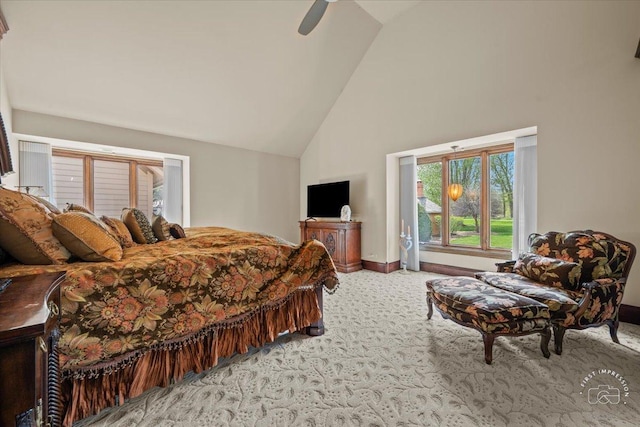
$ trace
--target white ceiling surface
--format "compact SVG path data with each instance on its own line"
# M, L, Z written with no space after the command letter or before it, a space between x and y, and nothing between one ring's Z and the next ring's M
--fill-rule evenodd
M396 16L408 9L425 0L355 0L358 4L372 16L381 23L385 24Z
M307 37L297 34L297 27L313 2L309 0L284 1L44 1L2 0L2 8L10 28L2 42L1 59L12 108L295 157L300 156L324 119L381 27L359 4L382 22L392 15L391 9L377 4L388 2L343 0L330 4L318 27ZM395 14L412 2L388 1L396 5Z

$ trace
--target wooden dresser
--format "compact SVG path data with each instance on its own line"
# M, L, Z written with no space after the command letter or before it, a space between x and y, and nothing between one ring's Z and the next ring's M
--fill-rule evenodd
M13 278L11 283L0 295L0 425L21 427L34 426L60 425L60 406L59 373L57 343L59 337L60 301L60 285L65 273L51 273Z
M361 222L315 221L310 220L299 222L301 231L301 241L313 239L318 240L324 244L332 258L336 267L339 272L348 273L362 269L361 254Z

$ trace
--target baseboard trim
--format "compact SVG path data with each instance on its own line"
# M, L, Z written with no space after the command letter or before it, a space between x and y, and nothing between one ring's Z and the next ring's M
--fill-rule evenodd
M387 274L400 269L400 260L394 262L388 263L384 263L376 262L372 261L362 260L362 265L363 269Z
M619 311L619 321L639 325L640 325L640 307L625 304L621 304Z
M479 270L455 266L434 263L424 262L420 262L420 270L422 271L453 276L468 276L473 277L476 272L483 271Z

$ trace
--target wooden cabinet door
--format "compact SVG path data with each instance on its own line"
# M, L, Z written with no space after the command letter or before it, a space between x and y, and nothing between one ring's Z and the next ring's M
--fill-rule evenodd
M340 240L338 234L339 230L329 229L323 229L322 232L322 242L326 248L329 254L335 263L343 263L343 251L341 248Z

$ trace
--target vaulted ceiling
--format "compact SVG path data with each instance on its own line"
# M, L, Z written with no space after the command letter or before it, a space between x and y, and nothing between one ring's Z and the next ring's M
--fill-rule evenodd
M12 108L203 141L295 157L300 156L326 116L384 22L414 5L418 1L391 1L343 0L330 4L318 27L306 37L297 34L297 27L311 5L312 0L280 1L44 1L2 0L1 6L10 28L2 41L0 55Z

